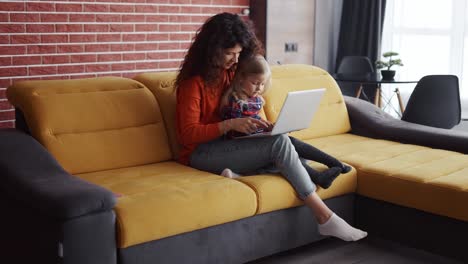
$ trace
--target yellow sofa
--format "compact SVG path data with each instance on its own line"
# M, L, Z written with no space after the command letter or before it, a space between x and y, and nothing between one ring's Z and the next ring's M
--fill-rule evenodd
M241 263L306 244L323 238L318 234L313 216L302 204L289 183L278 175L255 175L233 180L185 166L175 162L179 148L175 135L175 95L172 84L177 73L146 73L131 79L114 77L68 80L27 81L16 83L7 90L8 99L17 108L17 123L27 134L6 129L0 136L3 151L2 164L9 165L6 184L12 184L13 188L3 194L12 201L8 206L12 211L22 206L24 214L40 215L37 228L53 219L53 236L47 236L47 241L55 251L35 252L45 259L59 259L66 263ZM269 120L274 121L288 91L326 87L327 91L310 128L291 134L322 149L354 167L352 171L337 178L329 189L319 189L318 193L331 208L350 222L380 234L388 219L379 219L379 209L387 206L386 212L414 208L418 217L448 220L458 229L467 230L468 212L468 156L462 153L353 134L346 104L338 86L328 73L316 67L304 65L285 65L272 67L273 87L266 96L265 114ZM36 165L28 173L39 172L31 180L27 174L17 174L12 159ZM447 254L456 257L466 258L455 245ZM6 225L17 223L17 218L5 219ZM6 230L14 237L21 237L17 231ZM318 170L325 169L323 165L311 162ZM18 152L17 156L8 156L13 151ZM368 209L375 210L377 215L370 214ZM30 230L22 236L30 237Z

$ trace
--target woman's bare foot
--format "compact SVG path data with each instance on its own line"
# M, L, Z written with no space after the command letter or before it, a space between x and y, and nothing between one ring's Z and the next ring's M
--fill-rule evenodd
M236 178L240 177L240 175L233 172L228 168L227 168L222 171L221 176L222 176L233 179Z

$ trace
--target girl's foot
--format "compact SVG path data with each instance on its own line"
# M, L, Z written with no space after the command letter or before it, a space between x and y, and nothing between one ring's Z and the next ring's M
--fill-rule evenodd
M329 188L333 182L336 178L338 176L342 173L342 169L339 167L333 167L326 170L322 172L315 171L314 169L309 166L305 167L312 181L316 184L325 189Z
M345 174L346 173L350 172L352 170L351 166L347 165L343 163L341 163L341 173Z
M331 236L339 238L345 241L356 241L361 239L367 236L367 232L355 228L351 226L345 221L337 215L333 213L331 217L323 224L318 224L318 230L321 235L327 236Z
M233 172L228 168L227 168L222 171L221 176L222 176L233 179L236 178L240 177L240 175Z

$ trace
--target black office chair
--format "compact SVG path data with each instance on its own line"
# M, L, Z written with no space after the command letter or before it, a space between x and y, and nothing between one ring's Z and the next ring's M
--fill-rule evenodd
M419 80L415 88L410 97L401 119L409 122L440 128L444 128L449 129L460 123L461 117L461 107L459 91L459 82L457 76L451 75L428 75Z
M342 59L337 70L337 74L352 74L361 75L370 74L374 72L373 66L369 58L365 56L346 56L342 58ZM375 91L375 85L354 85L347 83L340 83L340 87L344 95L359 97L363 96L365 100L371 101L375 98L369 98L368 94L373 95L373 91Z

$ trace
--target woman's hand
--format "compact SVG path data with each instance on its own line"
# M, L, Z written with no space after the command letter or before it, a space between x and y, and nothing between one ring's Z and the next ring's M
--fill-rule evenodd
M259 129L262 128L264 129L269 127L269 123L263 120L259 120L254 118L235 118L233 119L229 119L222 122L226 122L227 126L225 126L231 130L232 130L240 132L246 134L250 134L255 132Z

